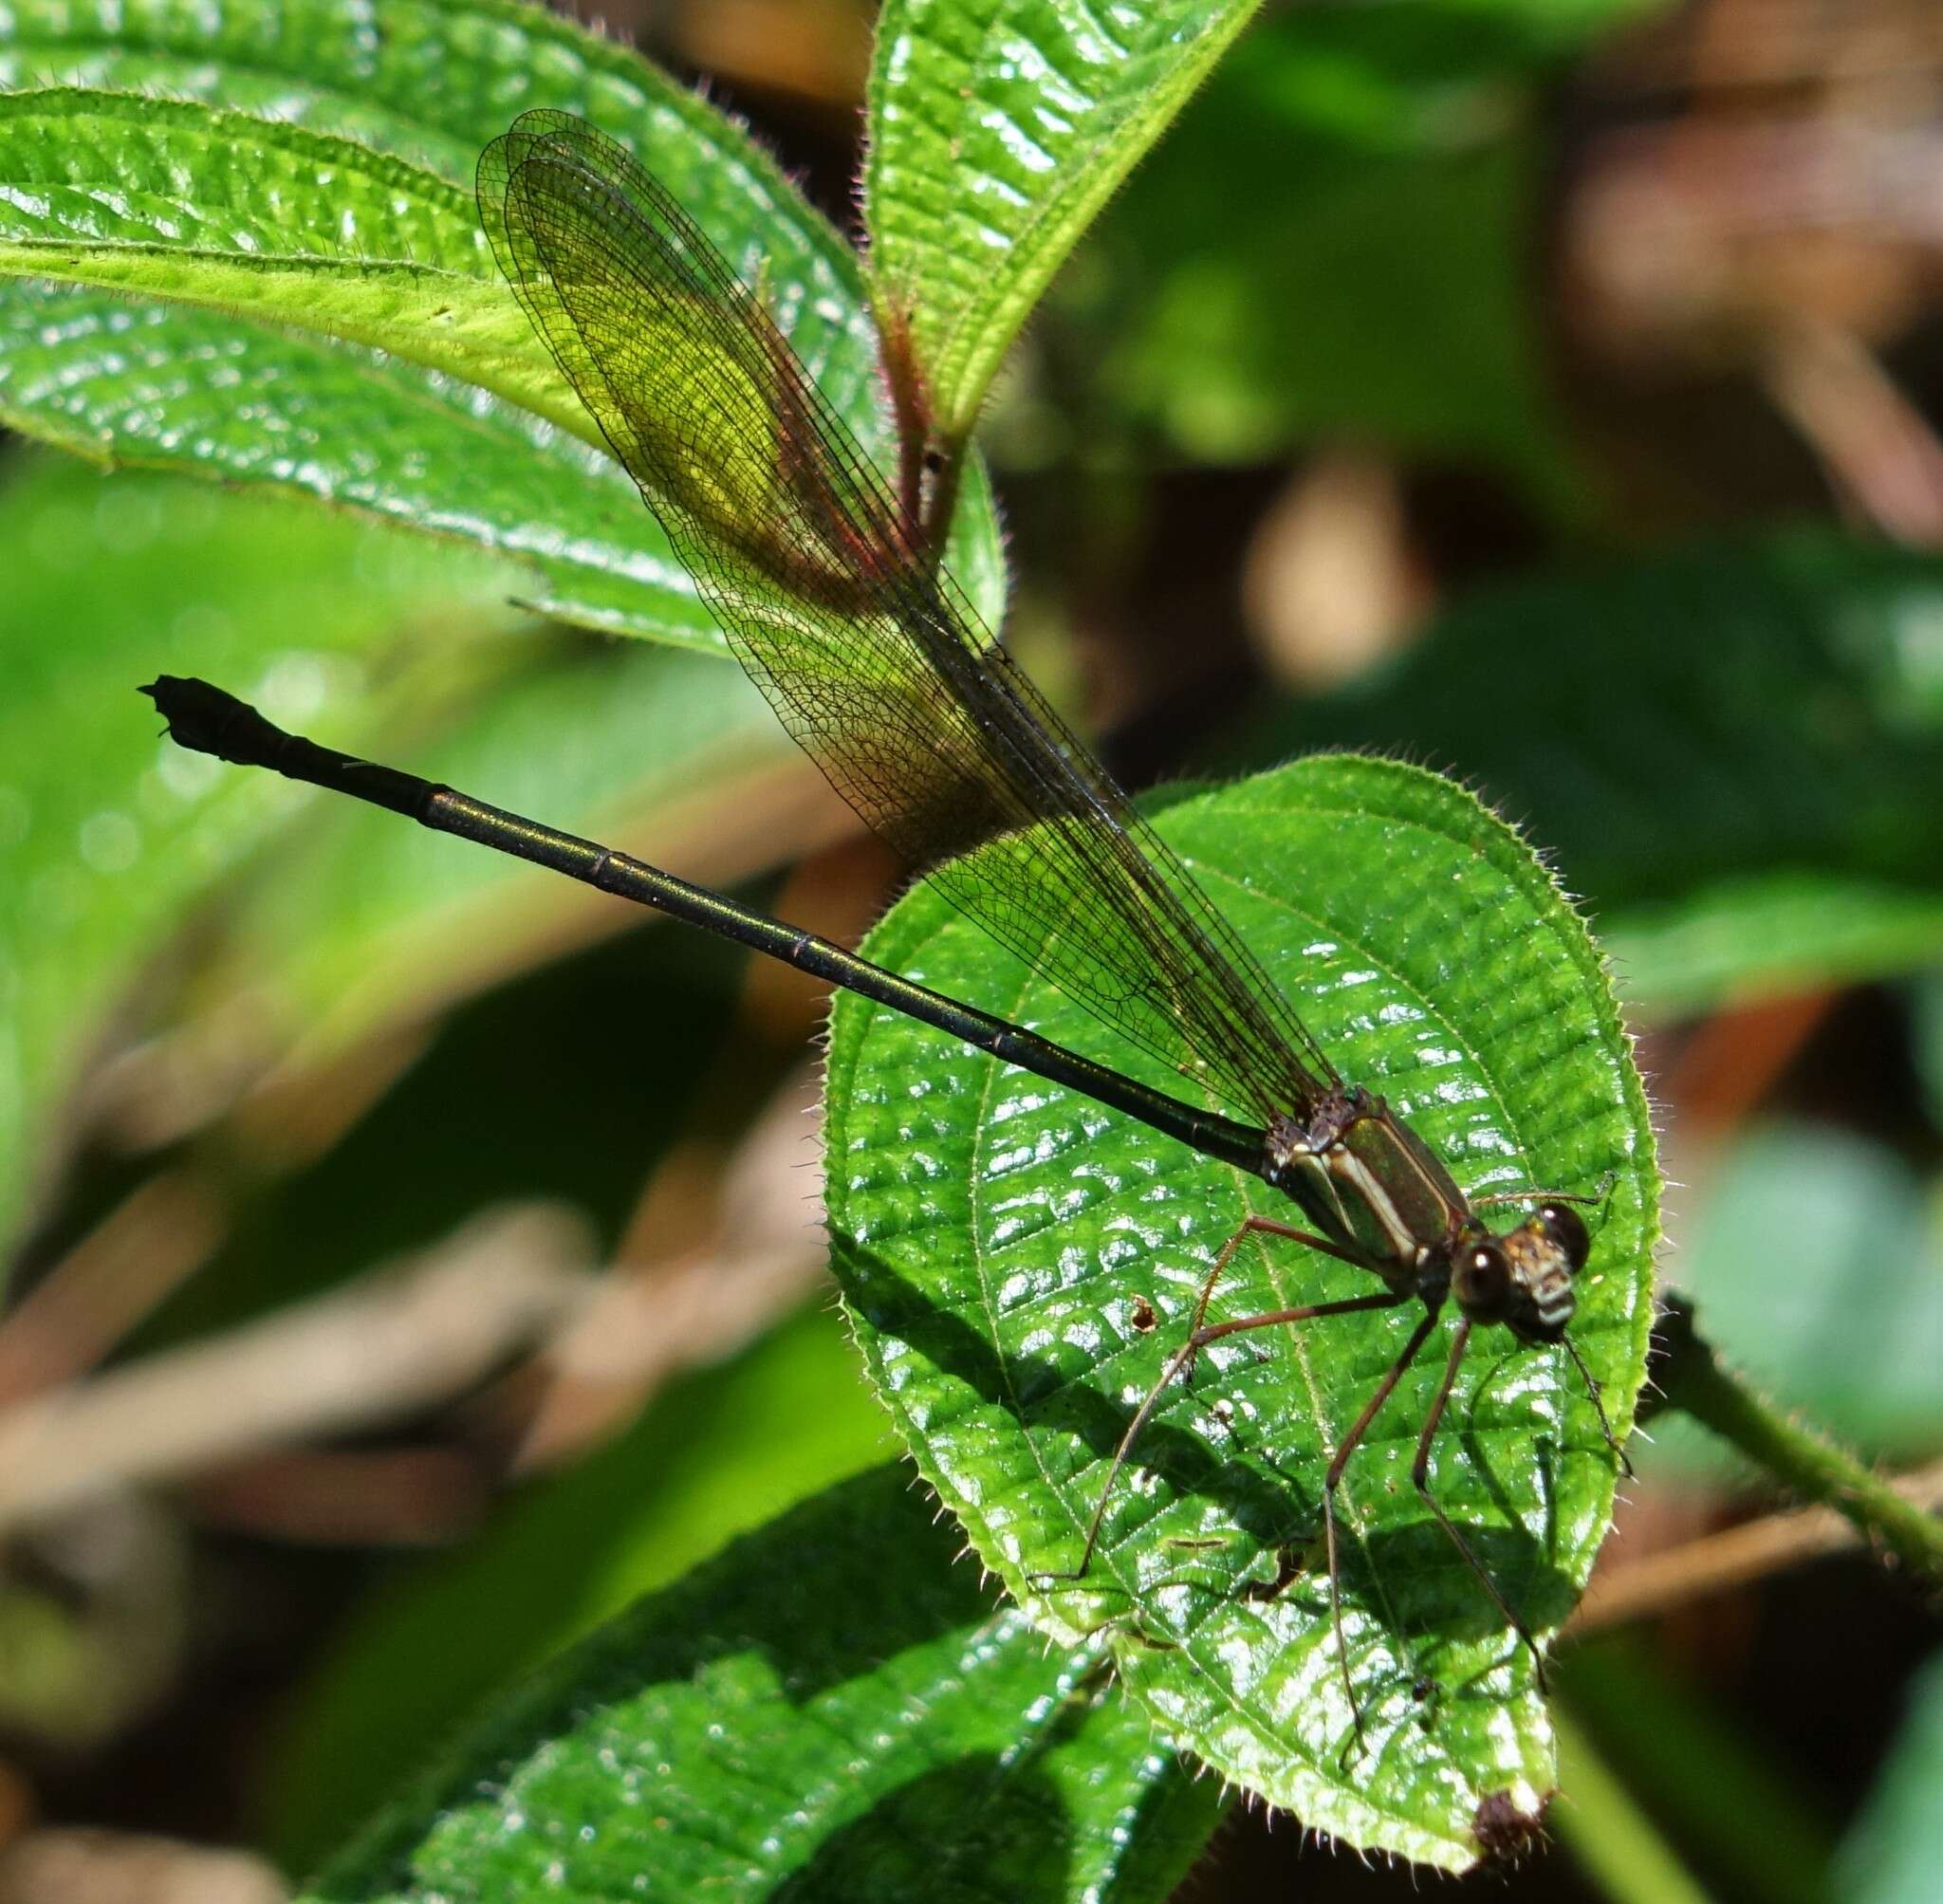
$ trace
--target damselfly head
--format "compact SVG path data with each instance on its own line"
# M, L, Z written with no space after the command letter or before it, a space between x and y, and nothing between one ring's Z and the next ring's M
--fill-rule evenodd
M1452 1295L1467 1318L1479 1324L1504 1324L1528 1343L1551 1343L1561 1340L1575 1310L1574 1278L1589 1255L1590 1242L1584 1223L1568 1205L1547 1201L1527 1220L1503 1235L1477 1234L1465 1238L1452 1257Z

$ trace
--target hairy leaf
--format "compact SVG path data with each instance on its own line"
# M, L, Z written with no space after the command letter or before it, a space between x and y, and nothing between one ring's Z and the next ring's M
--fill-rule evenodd
M275 11L165 1L137 9L28 4L0 15L0 83L77 83L0 102L0 268L93 288L51 308L46 287L0 283L0 418L71 450L302 491L433 533L480 542L528 563L535 604L587 625L693 644L719 645L687 578L542 350L479 246L470 187L476 154L525 105L583 111L637 151L764 292L826 395L868 447L882 451L875 339L854 254L738 127L626 49L532 6L380 0L356 33L330 0L301 0ZM955 563L990 620L1003 612L1003 566L990 497L975 478L956 517ZM174 300L167 313L98 295L103 289ZM83 85L159 88L168 100L82 90Z
M835 1015L828 1092L829 1210L837 1267L873 1373L919 1462L986 1560L1051 1632L1103 1634L1127 1682L1175 1742L1253 1793L1347 1841L1461 1869L1506 1821L1531 1818L1553 1784L1550 1736L1529 1660L1410 1489L1406 1470L1442 1361L1435 1342L1382 1412L1344 1483L1343 1625L1368 1750L1359 1750L1316 1544L1323 1466L1416 1320L1405 1310L1232 1337L1204 1352L1197 1382L1170 1391L1116 1490L1090 1576L1065 1585L1120 1433L1179 1339L1209 1264L1248 1210L1276 1208L1263 1185L929 1031L844 997ZM1350 1080L1385 1092L1473 1194L1542 1187L1595 1194L1610 1176L1573 1335L1622 1431L1643 1374L1657 1189L1646 1106L1604 975L1582 927L1528 850L1458 787L1412 768L1351 757L1322 757L1171 807L1157 818ZM1434 1489L1534 1632L1555 1631L1582 1588L1610 1517L1616 1468L1582 1384L1562 1352L1527 1352L1487 1330L1465 1363L1432 1468ZM1089 1051L1103 1042L1085 1014L1039 985L928 888L917 889L872 935L872 955ZM1270 1240L1244 1249L1212 1311L1224 1318L1373 1290L1367 1274ZM1181 1087L1127 1047L1111 1062L1163 1086Z
M919 1895L957 1904L1049 1904L1085 1897L1129 1904L1163 1898L1212 1825L1219 1801L1152 1741L1150 1723L1105 1684L1097 1652L1052 1653L1018 1612L995 1611L972 1569L950 1564L953 1535L933 1525L903 1469L879 1469L804 1506L616 1620L506 1704L466 1745L305 1894L309 1904L460 1904L522 1896L689 1900L712 1895L895 1904Z
M904 329L936 424L949 437L968 434L1001 359L1082 232L1250 17L1260 0L1139 0L1104 9L1072 0L891 0L881 12L869 99L871 139L863 186L880 307Z

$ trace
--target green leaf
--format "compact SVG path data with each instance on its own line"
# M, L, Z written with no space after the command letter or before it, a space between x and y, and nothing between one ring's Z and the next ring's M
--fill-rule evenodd
M1934 1895L1938 1873L1943 1870L1943 1813L1934 1802L1939 1782L1943 1782L1943 1654L1934 1655L1909 1688L1906 1714L1878 1784L1842 1847L1835 1894L1852 1904L1922 1904Z
M192 1171L230 1165L222 1245L120 1347L123 1359L167 1353L341 1286L362 1268L437 1247L489 1205L538 1201L569 1209L601 1253L621 1251L646 1182L696 1130L724 1132L786 1084L786 1054L735 1038L746 962L694 937L646 926L518 971L478 996L460 999L435 1023L390 1023L335 1065L285 1064L220 1123L166 1159ZM114 1080L159 1058L160 1076L136 1101L144 1110L205 1053L174 1026L121 1060ZM417 983L469 979L464 923ZM729 1103L711 1084L730 1049L737 1056ZM636 1037L588 1038L587 1023L639 1027ZM229 1022L248 1026L252 996L229 1000ZM327 1147L319 1153L308 1121L322 1112ZM570 1082L562 1084L563 1052L572 1053Z
M517 1495L457 1550L407 1568L364 1605L297 1693L268 1770L268 1838L279 1858L299 1870L315 1864L426 1763L457 1725L546 1659L763 1521L884 1457L887 1426L858 1374L854 1354L821 1304L768 1334L726 1366L691 1373L669 1386L624 1433L585 1460Z
M0 13L0 81L152 87L171 100L57 91L22 95L0 121L0 267L191 303L171 312L86 293L50 313L45 287L0 283L0 418L71 450L302 491L522 557L535 606L596 628L719 647L688 578L558 376L479 246L471 183L476 154L521 108L540 103L585 113L636 150L765 293L827 397L873 453L884 453L875 336L855 255L742 131L632 52L533 6L379 2L350 22L333 0L295 0L272 13L165 0L132 10L28 4ZM975 478L955 519L954 561L990 621L1003 615L1003 559L989 492Z
M1914 1055L1931 1124L1943 1129L1943 970L1934 969L1919 974L1910 989L1910 1008L1914 1023Z
M0 560L11 584L0 605L0 642L12 690L0 730L0 960L10 969L9 1040L0 1056L0 1236L16 1231L30 1190L75 1134L68 1103L139 972L150 971L138 1024L161 1079L210 1116L268 1066L329 1058L380 1027L398 1027L632 915L535 871L268 777L203 763L164 742L135 687L159 671L207 675L262 701L278 717L588 830L619 834L708 873L696 842L722 837L717 811L795 758L767 707L739 672L698 656L547 633L513 634L499 604L507 569L277 502L34 458L0 489ZM196 907L197 952L170 988L152 965Z
M1655 1821L1603 1759L1575 1715L1561 1714L1555 1722L1572 1802L1561 1808L1557 1829L1563 1843L1609 1904L1708 1904L1708 1895L1689 1873Z
M1201 460L1235 462L1280 456L1293 444L1336 432L1420 454L1485 458L1510 471L1542 505L1568 513L1585 508L1576 460L1551 394L1533 295L1537 218L1544 184L1545 90L1567 55L1601 28L1641 9L1630 0L1556 7L1501 0L1396 0L1383 6L1290 8L1246 37L1102 221L1077 267L1063 310L1082 329L1099 401Z
M1131 0L1105 9L1074 0L889 0L880 16L869 96L870 142L863 189L879 307L907 335L934 422L950 438L968 435L1000 360L1075 242L1253 13L1259 0Z
M1481 593L1453 610L1397 663L1327 697L1286 707L1238 751L1254 761L1322 744L1398 748L1471 777L1560 857L1569 881L1598 911L1631 1004L1665 1013L1725 996L1836 983L1934 964L1943 952L1943 836L1933 821L1943 801L1943 677L1933 632L1943 613L1943 562L1933 556L1802 529L1551 576Z
M1796 1778L1772 1739L1714 1704L1715 1689L1695 1685L1664 1656L1651 1629L1597 1633L1575 1646L1562 1663L1560 1695L1583 1740L1589 1740L1630 1797L1675 1842L1710 1896L1735 1895L1771 1904L1827 1904L1832 1895L1828 1875L1831 1837L1822 1798ZM1622 1831L1601 1831L1601 1821L1585 1817L1577 1783L1567 1784L1575 1802L1555 1815L1568 1845L1588 1865L1602 1866L1601 1883L1639 1867L1627 1858ZM1654 1433L1680 1419L1676 1411L1656 1416ZM1568 1741L1564 1755L1569 1780L1577 1754Z
M1613 915L1609 942L1629 1002L1656 1019L1696 1014L1720 1004L1850 985L1933 966L1943 953L1943 896L1898 879L1828 866L1719 880L1665 905Z
M1476 1860L1479 1805L1532 1814L1553 1784L1550 1739L1529 1661L1405 1482L1410 1451L1440 1373L1435 1344L1406 1378L1347 1470L1342 1613L1368 1753L1358 1753L1315 1540L1326 1457L1414 1323L1411 1309L1237 1337L1206 1352L1196 1386L1170 1391L1115 1492L1091 1578L1063 1588L1043 1576L1073 1568L1116 1442L1179 1338L1209 1265L1249 1209L1287 1211L1260 1183L847 995L835 1010L828 1086L828 1208L836 1266L872 1371L916 1456L987 1562L1054 1633L1103 1632L1125 1681L1175 1742L1245 1787L1335 1838L1457 1869ZM1622 1431L1643 1375L1657 1183L1645 1102L1606 981L1582 928L1527 848L1457 787L1411 767L1350 757L1322 757L1168 807L1157 819L1350 1080L1383 1091L1474 1193L1536 1186L1594 1193L1611 1173L1573 1335ZM1562 1354L1519 1352L1489 1331L1465 1364L1431 1470L1437 1494L1534 1632L1555 1631L1582 1588L1610 1517L1615 1468L1582 1383ZM1174 1090L1181 1082L1129 1047L1110 1050L1087 1015L1041 986L929 887L919 887L872 934L871 955ZM1373 1291L1367 1274L1271 1241L1242 1251L1214 1304L1223 1318ZM1270 1597L1289 1548L1306 1569Z
M583 626L720 653L720 634L618 465L576 437L455 379L346 344L244 325L221 312L134 300L106 291L19 281L0 285L0 416L29 435L96 461L174 471L244 489L287 491L487 550L508 560L504 588L542 613Z
M65 87L0 96L0 270L170 298L383 348L410 362L467 378L593 441L595 431L495 275L468 190L433 173L342 139L190 102Z
M229 894L221 933L205 947L187 1003L219 1039L225 1002L250 995L262 1034L297 1063L329 1057L374 1029L464 997L566 944L639 923L638 914L542 872L327 795L299 795L292 808L306 818L268 866ZM741 672L693 656L540 631L502 651L486 677L420 686L407 718L392 717L382 733L362 732L371 749L435 779L599 837L628 837L665 858L686 858L692 840L730 839L721 878L768 869L773 846L722 825L751 788L797 765L787 738ZM319 731L344 734L343 716L309 716ZM426 672L448 674L435 652Z
M618 1619L509 1702L432 1778L305 1894L310 1904L493 1900L517 1897L692 1899L712 1895L851 1900L1026 1901L1163 1899L1212 1825L1219 1802L1152 1743L1148 1722L1102 1685L1093 1654L1054 1654L1017 1612L994 1612L970 1569L951 1566L952 1534L934 1526L902 1469L879 1469L811 1502Z
M289 804L265 776L208 775L158 739L153 715L133 690L158 671L203 669L300 699L325 680L358 680L365 661L408 621L453 612L473 621L505 581L504 569L382 537L355 525L141 478L106 483L79 466L15 459L0 490L0 645L9 689L0 712L0 969L8 972L5 1045L0 1045L0 1237L12 1233L61 1119L53 1116L124 987L217 869L248 857Z
M419 163L454 183L469 184L479 150L521 110L541 105L584 114L625 141L657 150L655 166L694 171L679 189L685 202L708 201L707 226L742 198L768 199L791 265L780 281L794 286L806 254L823 253L855 278L846 249L786 185L779 169L740 126L621 43L528 0L377 0L350 13L336 0L288 0L270 9L245 0L148 0L134 9L113 0L11 0L0 28L0 87L71 85L193 99L332 133Z

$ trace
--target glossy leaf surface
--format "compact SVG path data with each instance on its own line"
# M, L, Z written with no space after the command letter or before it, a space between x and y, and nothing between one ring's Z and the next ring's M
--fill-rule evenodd
M634 54L535 6L384 2L356 29L328 0L301 0L268 17L253 7L60 8L29 3L0 17L0 83L154 87L165 101L55 87L0 102L0 269L173 301L172 308L0 282L0 417L83 453L289 489L520 557L528 566L527 597L547 611L597 627L691 644L718 645L691 583L618 469L589 444L593 429L502 286L478 236L471 182L477 153L525 105L583 111L635 149L752 279L853 431L880 451L875 338L853 253L740 129ZM975 479L958 514L954 561L990 619L1002 613L1003 577L990 499Z
M1115 1495L1092 1577L1071 1587L1040 1577L1073 1567L1116 1441L1177 1340L1208 1265L1249 1208L1273 1211L1266 1189L1122 1119L846 997L837 1007L830 1067L827 1192L837 1267L873 1373L921 1465L990 1565L1051 1632L1104 1634L1127 1683L1179 1746L1308 1825L1353 1842L1458 1869L1478 1858L1480 1815L1530 1818L1553 1784L1550 1738L1527 1658L1410 1490L1406 1470L1441 1359L1434 1347L1381 1414L1345 1481L1344 1624L1369 1752L1358 1754L1314 1544L1325 1456L1413 1325L1403 1311L1233 1337L1205 1352L1195 1387L1170 1392ZM1157 818L1350 1079L1386 1093L1473 1193L1543 1186L1591 1192L1612 1173L1573 1336L1623 1424L1642 1375L1656 1188L1645 1103L1596 952L1529 850L1448 781L1383 762L1322 756L1170 808ZM1555 1629L1582 1586L1610 1516L1615 1470L1584 1392L1562 1353L1522 1353L1488 1331L1465 1366L1433 1467L1433 1488L1534 1630ZM872 955L1084 1049L1099 1047L1088 1021L920 887L872 935ZM1367 1273L1271 1242L1244 1250L1212 1313L1223 1317L1372 1291ZM1114 1063L1167 1086L1136 1052L1114 1050Z
M870 142L863 185L873 269L887 316L905 327L935 423L953 438L969 433L1000 360L1081 233L1255 11L1260 0L1122 0L1106 8L1072 0L890 0L880 15L869 100Z
M1052 1653L1017 1611L996 1611L970 1567L950 1564L953 1542L897 1467L878 1470L810 1502L617 1619L508 1702L435 1776L305 1894L311 1904L453 1904L515 1897L691 1899L713 1895L892 1903L919 1895L970 1903L1163 1899L1212 1825L1220 1802L1152 1740L1148 1720L1101 1680L1097 1654Z
M131 299L114 292L17 280L0 285L0 409L19 430L92 461L178 472L242 488L288 492L461 543L506 559L505 593L564 621L719 653L720 641L685 572L657 542L631 488L608 459L578 437L454 378L327 340L246 326L222 312Z

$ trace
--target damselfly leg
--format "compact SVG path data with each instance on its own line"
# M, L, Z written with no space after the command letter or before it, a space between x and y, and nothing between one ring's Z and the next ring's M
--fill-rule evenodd
M1141 1400L1116 1448L1088 1525L1079 1566L1070 1572L1041 1573L1041 1580L1078 1580L1083 1578L1095 1553L1116 1480L1165 1393L1178 1377L1190 1378L1200 1350L1216 1340L1250 1329L1397 1306L1411 1298L1387 1290L1364 1296L1285 1309L1210 1325L1204 1320L1215 1289L1237 1250L1250 1236L1268 1235L1297 1241L1361 1267L1358 1259L1324 1238L1276 1220L1250 1213L1222 1247L1204 1280L1194 1311L1189 1334Z
M1363 1296L1261 1312L1211 1323L1205 1319L1216 1288L1241 1246L1250 1237L1266 1235L1299 1242L1362 1267L1356 1256L1310 1231L1250 1213L1220 1249L1198 1292L1188 1334L1144 1396L1117 1445L1088 1524L1079 1566L1069 1572L1040 1574L1038 1581L1082 1581L1091 1568L1116 1483L1168 1389L1178 1379L1191 1380L1199 1351L1219 1340L1255 1330L1397 1307L1414 1300L1412 1292L1387 1289ZM1333 1634L1359 1747L1365 1745L1360 1708L1351 1673L1342 1605L1341 1553L1337 1493L1353 1453L1366 1437L1378 1414L1424 1347L1442 1316L1442 1302L1430 1304L1337 1445L1325 1472L1322 1502ZM1545 1663L1532 1634L1432 1492L1428 1480L1432 1450L1472 1333L1471 1322L1460 1317L1441 1378L1417 1439L1410 1475L1414 1488L1468 1569L1476 1576L1506 1623L1532 1655L1541 1690L1546 1687ZM1275 1591L1291 1584L1296 1573L1286 1568Z

